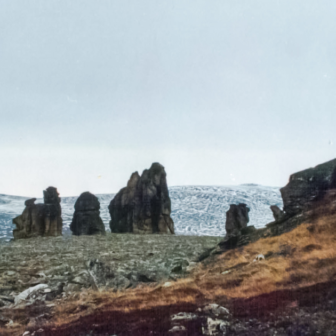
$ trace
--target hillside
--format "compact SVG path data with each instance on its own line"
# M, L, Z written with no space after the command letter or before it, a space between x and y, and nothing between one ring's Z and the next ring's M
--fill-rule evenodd
M172 217L175 223L175 229L177 234L219 236L224 236L225 232L225 212L229 209L229 204L246 203L250 208L250 224L258 228L265 226L268 222L272 221L273 217L269 207L274 204L282 208L282 200L280 195L279 188L262 186L253 184L233 186L178 186L169 188L172 206ZM0 239L11 239L13 227L11 219L22 213L24 207L24 201L30 197L0 195ZM64 223L64 234L69 233L69 226L71 222L74 210L74 203L78 197L62 197L62 215ZM115 194L105 194L103 195L97 195L101 205L101 217L107 229L109 228L110 216L108 210L109 203ZM42 199L37 199L36 203L42 202Z
M224 237L185 235L145 235L108 233L102 236L78 236L41 237L4 242L0 246L0 335L31 336L191 335L284 336L318 335L333 336L336 325L336 249L336 159L291 175L288 183L281 191L283 209L275 209L273 221L257 229L251 225L239 226L239 212L232 213L229 217L236 229ZM237 189L225 187L223 195L218 187L207 187L207 197L199 187L193 187L189 194L184 189L176 191L175 202L191 219L197 210L199 215L216 212L210 206L219 200L248 199L251 204L265 204L266 200L258 203L262 187L247 185ZM67 204L69 209L74 200L69 198ZM268 204L275 204L271 196Z
M138 236L109 234L105 237L75 237L43 238L38 241L32 239L1 245L1 266L2 284L2 300L8 299L13 291L8 285L17 286L16 291L40 283L48 283L46 293L41 293L20 304L13 310L11 305L0 308L2 321L13 321L12 327L8 326L2 331L4 335L22 335L23 331L41 331L39 335L45 336L128 335L178 335L333 335L336 325L336 288L335 251L336 233L334 229L336 210L336 190L330 190L323 200L316 202L309 212L309 217L300 225L289 232L276 237L267 237L242 247L214 255L201 263L195 263L195 256L205 248L217 243L210 237ZM153 280L148 272L134 287L131 283L136 268L139 281L140 268L138 262L143 259L144 266L149 261L151 268L149 273L155 273L155 267L164 267L164 259L170 260L170 273ZM99 276L124 285L115 271L123 273L128 280L128 289L110 290L100 283ZM57 284L68 281L62 291L57 292ZM90 281L89 273L94 276L96 289ZM254 261L258 254L263 254L265 259ZM104 265L115 265L108 272ZM181 265L173 271L172 264ZM115 275L107 276L112 270ZM51 292L51 299L45 298ZM175 327L176 333L170 332ZM88 264L89 260L97 260Z

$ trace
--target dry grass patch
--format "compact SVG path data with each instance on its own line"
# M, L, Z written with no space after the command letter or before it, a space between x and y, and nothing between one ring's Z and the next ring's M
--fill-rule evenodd
M310 285L319 282L329 281L335 279L336 273L336 215L326 215L311 223L303 224L292 231L277 237L262 239L245 247L229 251L219 256L209 265L201 265L194 273L195 282L206 294L210 293L214 297L224 295L231 298L242 297L249 297L270 292L281 289L291 289ZM257 262L252 262L257 254L263 254L267 259Z

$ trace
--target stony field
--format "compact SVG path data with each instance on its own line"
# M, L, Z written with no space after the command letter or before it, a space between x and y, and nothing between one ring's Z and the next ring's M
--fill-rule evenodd
M212 247L220 241L221 237L212 237L161 235L109 234L105 236L72 236L41 238L42 237L15 241L0 245L0 305L9 305L20 292L39 284L45 284L49 287L44 291L50 296L58 296L62 293L80 291L82 287L97 289L112 288L116 290L130 288L145 283L149 285L182 277L192 269L196 259L204 250Z

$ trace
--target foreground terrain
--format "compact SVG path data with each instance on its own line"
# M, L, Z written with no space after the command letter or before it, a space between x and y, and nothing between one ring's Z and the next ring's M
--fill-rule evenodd
M207 248L215 246L220 238L208 237L109 235L102 237L48 238L15 242L1 247L1 299L5 303L0 311L3 335L63 335L101 335L333 335L336 327L336 192L332 189L323 201L317 202L305 221L291 231L278 236L263 238L245 246L212 255L201 262L195 261ZM24 289L40 283L47 286L21 302L17 302L17 294Z

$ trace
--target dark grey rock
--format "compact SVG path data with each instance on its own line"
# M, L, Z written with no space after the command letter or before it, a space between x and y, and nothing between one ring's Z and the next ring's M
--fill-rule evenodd
M83 192L79 197L76 202L74 207L75 211L72 222L70 226L70 229L74 235L86 235L105 234L105 227L102 220L100 216L100 204L98 198L94 195L89 192Z
M271 206L270 207L270 208L273 214L273 216L276 222L281 222L281 221L286 219L286 215L285 215L284 211L281 210L278 206L274 205L273 205Z
M166 178L166 173L164 167L158 163L153 163L150 169L144 171L140 177L138 172L133 173L126 187L120 190L111 202L109 206L109 211L111 216L110 227L112 232L121 233L131 232L136 233L165 233L174 234L174 224L171 215L171 203L168 190Z
M226 222L225 226L228 237L229 236L233 235L234 236L239 235L242 229L246 227L249 221L249 216L248 214L250 210L246 205L246 204L241 203L237 205L235 204L231 204L229 209L226 213Z
M285 213L292 216L301 212L309 207L310 203L323 197L326 191L330 189L336 188L336 159L319 165L313 168L307 169L291 175L288 184L280 190L283 200Z
M41 236L58 236L62 235L62 224L60 199L56 188L50 187L44 191L44 204L35 204L36 198L33 198L25 201L25 208L22 214L13 219L13 223L17 226L13 231L14 240L15 239L27 238Z

